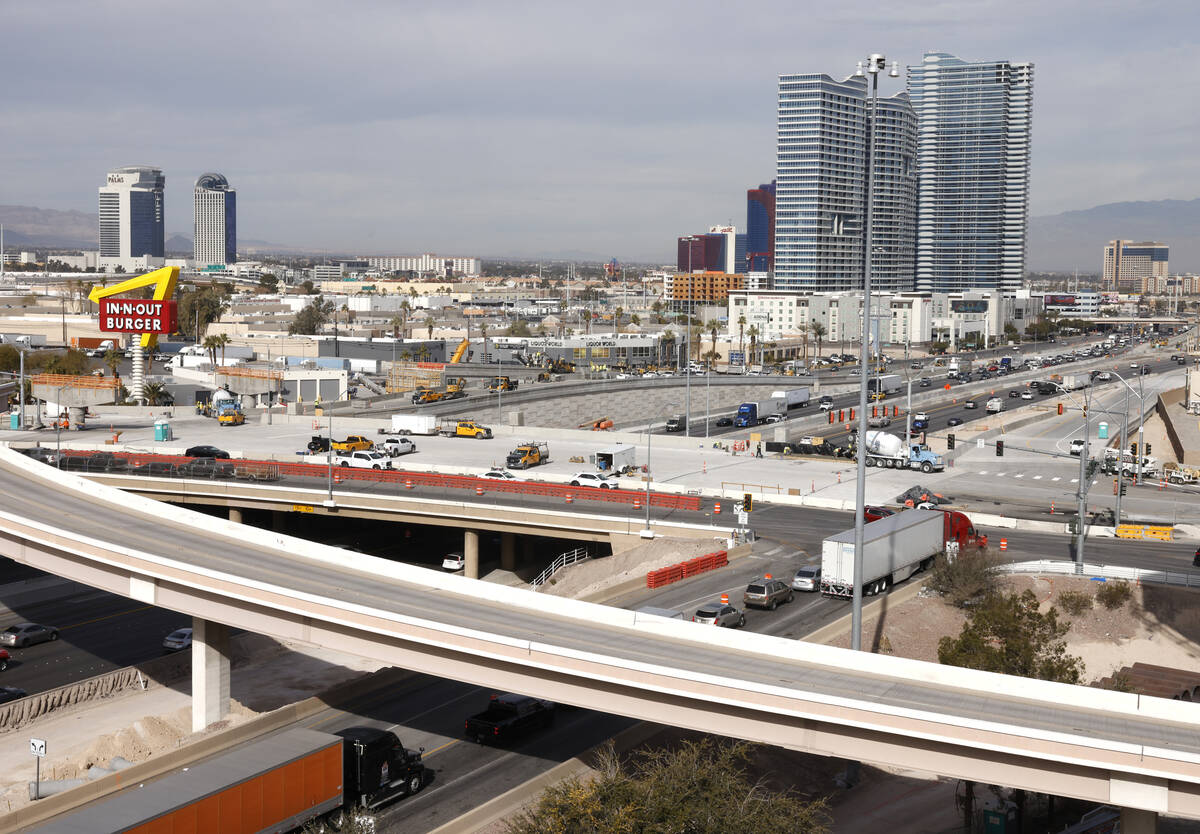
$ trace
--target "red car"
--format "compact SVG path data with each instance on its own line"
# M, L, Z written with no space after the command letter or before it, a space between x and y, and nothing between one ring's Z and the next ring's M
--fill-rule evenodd
M6 670L10 659L10 655L8 651L4 649L0 649L0 671Z
M888 516L894 515L896 511L880 506L868 506L864 506L864 522L869 523Z

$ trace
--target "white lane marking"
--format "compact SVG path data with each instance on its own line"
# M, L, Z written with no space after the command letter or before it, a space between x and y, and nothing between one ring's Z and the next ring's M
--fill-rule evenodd
M1056 482L1061 480L1061 478L1057 476L1053 476L1055 477L1052 477L1052 481Z

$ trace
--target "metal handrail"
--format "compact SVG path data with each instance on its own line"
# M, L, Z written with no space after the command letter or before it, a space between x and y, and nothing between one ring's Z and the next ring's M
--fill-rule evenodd
M536 589L547 582L557 571L570 565L589 559L590 555L586 547L581 547L560 555L530 583L531 587Z

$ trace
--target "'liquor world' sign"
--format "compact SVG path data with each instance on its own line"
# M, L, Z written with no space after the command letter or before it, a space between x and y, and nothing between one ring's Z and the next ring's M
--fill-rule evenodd
M106 297L100 299L100 330L106 332L153 334L169 334L177 329L177 305L175 300L152 300Z

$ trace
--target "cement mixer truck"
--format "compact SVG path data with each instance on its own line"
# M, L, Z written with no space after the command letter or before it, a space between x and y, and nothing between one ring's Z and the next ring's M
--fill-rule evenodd
M910 443L907 447L901 438L893 434L869 430L866 434L866 467L877 466L888 468L918 469L926 473L944 470L945 466L942 456L935 453L926 445L917 443Z

